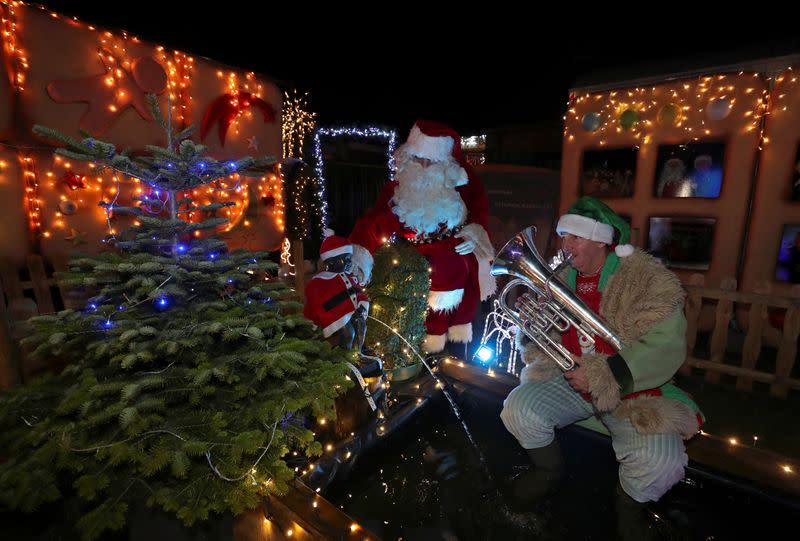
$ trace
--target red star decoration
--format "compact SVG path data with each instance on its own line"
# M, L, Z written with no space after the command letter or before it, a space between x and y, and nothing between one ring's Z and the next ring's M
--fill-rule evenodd
M87 187L85 176L79 175L71 171L66 171L62 177L62 181L72 190L82 189Z
M201 124L201 142L206 137L213 124L218 122L218 132L220 143L224 146L227 132L229 127L240 113L252 106L261 109L265 123L274 122L276 117L275 109L268 103L262 99L248 92L238 92L234 94L226 93L214 100L207 108Z

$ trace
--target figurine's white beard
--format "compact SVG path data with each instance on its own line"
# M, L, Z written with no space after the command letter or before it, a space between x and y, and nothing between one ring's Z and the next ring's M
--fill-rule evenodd
M409 156L397 156L397 172L396 179L398 183L393 196L393 211L404 225L419 235L435 233L443 223L449 228L456 227L465 221L467 214L466 206L455 188L458 178L457 172L458 166L457 162L436 162L424 167Z

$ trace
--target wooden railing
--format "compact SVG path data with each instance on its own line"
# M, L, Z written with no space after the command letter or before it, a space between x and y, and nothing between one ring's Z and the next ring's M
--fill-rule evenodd
M686 287L687 294L685 310L688 325L687 330L688 357L680 372L689 375L694 367L705 371L705 381L718 384L723 373L736 377L736 389L747 392L752 391L754 380L768 384L770 395L786 399L789 389L800 390L800 380L791 377L797 354L797 342L800 331L800 298L799 291L793 289L791 297L768 295L769 286L763 286L754 293L736 292L736 280L730 278L724 279L718 289L705 287L703 275L693 275ZM738 325L746 332L740 358L733 364L729 353L731 321L737 321ZM778 350L773 371L755 368L762 353L765 339ZM710 328L709 358L699 358L693 355L697 341L698 333L702 327Z
M27 319L37 315L52 313L63 305L72 308L71 297L60 290L52 272L47 271L43 259L39 255L29 254L22 268L17 264L6 261L0 261L0 283L2 287L2 297L0 297L0 388L5 388L13 384L26 379L40 368L25 361L20 349L19 342L28 332ZM57 270L66 269L66 260L54 264Z

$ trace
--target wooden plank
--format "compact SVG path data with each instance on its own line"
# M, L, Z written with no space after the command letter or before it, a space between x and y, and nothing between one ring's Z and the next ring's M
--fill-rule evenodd
M685 315L687 322L686 340L687 346L687 357L692 354L696 343L699 320L703 300L702 296L695 291L691 291L687 295L685 307ZM696 272L689 279L689 285L697 287L702 287L705 282L705 276ZM678 371L684 375L691 375L691 367L684 362Z
M67 287L62 287L54 277L52 281L58 288L65 308L78 310L84 307L86 303L87 294L82 295L74 291L72 291ZM69 270L69 263L70 257L65 254L54 254L51 259L55 272L64 272Z
M22 287L19 278L19 268L9 260L3 259L0 263L0 280L3 295L0 299L0 335L0 388L6 388L19 380L21 361L21 355L17 341L14 336L14 316L9 308L14 302L18 303L24 296Z
M5 389L19 382L20 353L17 342L13 339L11 327L12 321L4 300L0 297L0 389Z
M753 370L747 370L739 366L714 363L707 360L690 357L687 362L690 366L709 371L714 371L734 376L747 376L756 381L767 383L772 383L776 382L778 378L775 374ZM800 389L800 380L796 379L786 379L785 383L789 388L796 389Z
M265 518L263 512L259 509L247 510L234 518L233 531L233 541L272 541L275 537L270 523Z
M800 335L800 308L792 307L787 310L784 320L783 332L776 359L775 379L770 388L770 394L777 397L786 398L788 394L788 390L793 380L789 379L796 361L798 333Z
M752 370L754 369L762 347L762 331L767 315L767 305L761 304L752 304L749 311L748 331L745 338L742 354L742 367L747 370ZM744 375L737 378L736 389L741 391L752 392L753 380L748 376ZM769 284L761 284L756 288L756 293L763 294L768 293L770 288Z
M282 535L289 528L295 530L302 529L308 534L310 539L320 540L363 539L373 541L380 541L379 537L366 529L300 481L296 479L290 482L290 489L284 496L278 497L272 495L268 496L265 506L267 515L278 524ZM295 540L296 533L290 537Z
M55 312L55 310L42 258L36 254L30 254L27 258L28 266L33 284L34 293L40 314L49 314Z
M715 325L712 334L710 352L711 362L722 364L724 363L725 353L728 337L728 327L731 319L733 302L729 299L719 299L715 315ZM731 277L727 277L722 279L721 289L729 291L735 290L737 285L737 280ZM705 377L706 381L713 383L719 383L720 377L720 372L711 370L706 372Z
M460 359L453 358L445 360L439 364L439 368L445 376L457 379L471 385L479 386L500 395L505 396L514 388L519 385L519 379L515 376L502 371L496 371L488 372L488 370L470 363L465 362Z
M787 308L800 305L800 299L787 297L738 292L733 290L717 289L687 285L685 288L688 294L697 294L705 298L719 300L725 300L733 302L739 302L747 304L763 304L775 307L780 307Z
M7 304L10 304L13 298L19 298L24 296L23 288L19 278L19 269L17 265L7 260L0 262L0 280L2 280L3 291L5 292Z

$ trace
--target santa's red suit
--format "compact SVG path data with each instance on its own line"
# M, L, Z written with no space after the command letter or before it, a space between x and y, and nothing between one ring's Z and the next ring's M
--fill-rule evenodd
M304 308L304 316L322 329L323 335L326 339L347 324L358 307L363 306L365 311L369 311L369 299L354 276L346 273L322 272L313 277L306 285L305 293L307 299Z
M345 326L359 307L363 305L365 313L369 311L369 298L363 290L356 277L349 273L325 271L317 274L306 284L305 295L304 316L322 329L323 335L326 339ZM345 238L334 235L332 231L326 230L326 237L322 243L320 250L320 259L326 260L347 254L352 254L353 249L350 243Z
M495 282L489 271L493 255L488 236L488 202L486 193L477 176L463 157L458 134L446 126L428 121L417 121L407 141L395 154L398 164L397 180L387 184L374 207L357 221L349 239L354 245L353 262L361 270L364 281L368 283L372 260L371 254L394 235L408 239L428 261L431 269L431 290L428 298L427 335L422 348L427 352L441 352L447 340L467 344L472 338L472 322L478 303L494 292ZM416 173L422 178L417 185Z

